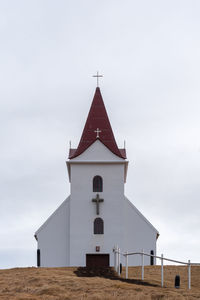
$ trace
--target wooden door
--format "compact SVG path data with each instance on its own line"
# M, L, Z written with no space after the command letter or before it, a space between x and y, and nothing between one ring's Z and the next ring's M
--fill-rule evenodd
M109 254L86 254L86 267L109 267Z

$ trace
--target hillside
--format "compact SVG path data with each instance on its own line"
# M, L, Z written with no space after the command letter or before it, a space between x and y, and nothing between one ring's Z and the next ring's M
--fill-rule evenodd
M109 276L112 278L96 277L83 277L89 274L83 274L76 268L20 268L0 270L0 300L10 300L14 299L21 300L29 299L34 300L52 300L83 299L134 299L139 300L180 299L200 299L200 266L192 266L191 275L192 273L192 288L189 292L187 289L187 268L180 266L164 266L165 278L165 288L160 288L160 266L149 266L145 268L145 282L139 281L141 269L138 267L133 267L129 268L130 281L123 280L124 270L122 274L122 279L115 278L114 276ZM181 289L174 289L174 278L178 273L181 278Z

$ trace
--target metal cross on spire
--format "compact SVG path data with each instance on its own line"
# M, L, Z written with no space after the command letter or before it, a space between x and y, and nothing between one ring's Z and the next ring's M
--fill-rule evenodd
M102 77L103 77L103 75L99 75L99 72L97 70L97 75L94 75L92 76L97 78L97 87L99 87L99 78Z

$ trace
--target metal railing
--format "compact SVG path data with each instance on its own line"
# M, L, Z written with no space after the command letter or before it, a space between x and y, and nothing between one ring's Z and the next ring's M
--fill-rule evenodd
M161 256L154 255L152 254L144 253L144 250L141 251L143 252L120 252L120 248L117 246L118 247L114 247L113 251L115 256L114 259L116 273L117 271L119 276L120 276L120 255L123 255L125 258L125 270L126 268L125 275L127 280L128 278L128 256L133 255L141 255L141 279L144 280L144 256L153 257L161 260L161 285L163 288L164 284L164 260L185 265L189 266L188 267L188 289L191 289L191 265L199 265L197 264L191 264L190 260L187 261L189 262L184 262L166 258L165 259L162 253Z

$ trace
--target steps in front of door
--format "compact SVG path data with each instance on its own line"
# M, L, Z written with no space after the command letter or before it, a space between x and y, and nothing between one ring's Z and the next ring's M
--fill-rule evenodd
M74 273L79 277L96 277L96 276L100 277L109 278L111 279L118 278L118 276L114 269L115 268L109 267L100 267L96 268L90 267L79 267Z

